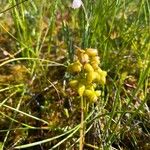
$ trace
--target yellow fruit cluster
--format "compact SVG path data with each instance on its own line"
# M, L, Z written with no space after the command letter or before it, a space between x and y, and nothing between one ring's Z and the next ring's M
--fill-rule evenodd
M95 90L98 84L99 85L104 85L106 82L106 78L107 72L100 69L102 68L99 67L100 63L100 58L99 58L97 49L87 48L89 49L84 50L78 49L75 56L75 61L68 66L68 72L69 72L73 75L74 75L72 80L69 82L69 86L79 94L79 96L83 96L88 100L92 102L98 101L97 100L100 95L101 95L101 91L97 90Z

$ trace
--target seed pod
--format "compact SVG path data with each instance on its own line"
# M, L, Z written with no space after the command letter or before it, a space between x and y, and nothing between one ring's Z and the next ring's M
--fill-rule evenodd
M78 86L78 92L79 96L83 96L83 94L85 90L85 85L81 84Z
M87 72L93 72L94 70L92 66L88 63L87 62L84 66L84 70Z
M69 86L72 88L76 88L78 84L78 81L76 80L72 80L69 82Z
M95 91L87 90L85 90L84 95L84 96L90 100L92 102L93 102L97 101L97 97L98 98L95 93Z
M86 53L90 56L97 56L98 54L98 53L97 49L88 48L86 51Z

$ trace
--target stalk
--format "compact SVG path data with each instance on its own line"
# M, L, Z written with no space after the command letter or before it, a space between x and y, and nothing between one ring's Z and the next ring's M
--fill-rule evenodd
M83 150L84 140L84 107L83 96L81 96L81 121L80 134L80 148L78 149Z

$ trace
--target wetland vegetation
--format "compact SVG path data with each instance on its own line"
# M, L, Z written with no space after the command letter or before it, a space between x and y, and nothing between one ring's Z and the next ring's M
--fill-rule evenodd
M37 150L75 150L79 149L90 150L150 150L150 46L150 0L73 0L54 0L26 0L22 1L10 0L4 0L0 2L0 150L12 150L16 149Z

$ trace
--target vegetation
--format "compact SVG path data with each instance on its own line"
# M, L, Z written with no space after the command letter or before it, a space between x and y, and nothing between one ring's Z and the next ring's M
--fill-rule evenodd
M97 149L106 150L113 149L124 150L135 149L150 150L150 144L150 60L150 4L149 0L84 0L79 8L71 7L72 1L58 0L45 0L41 1L35 0L25 0L23 1L7 0L5 1L0 1L0 150L24 149L29 150L35 149L40 150L56 149L69 150L83 149L92 150Z

